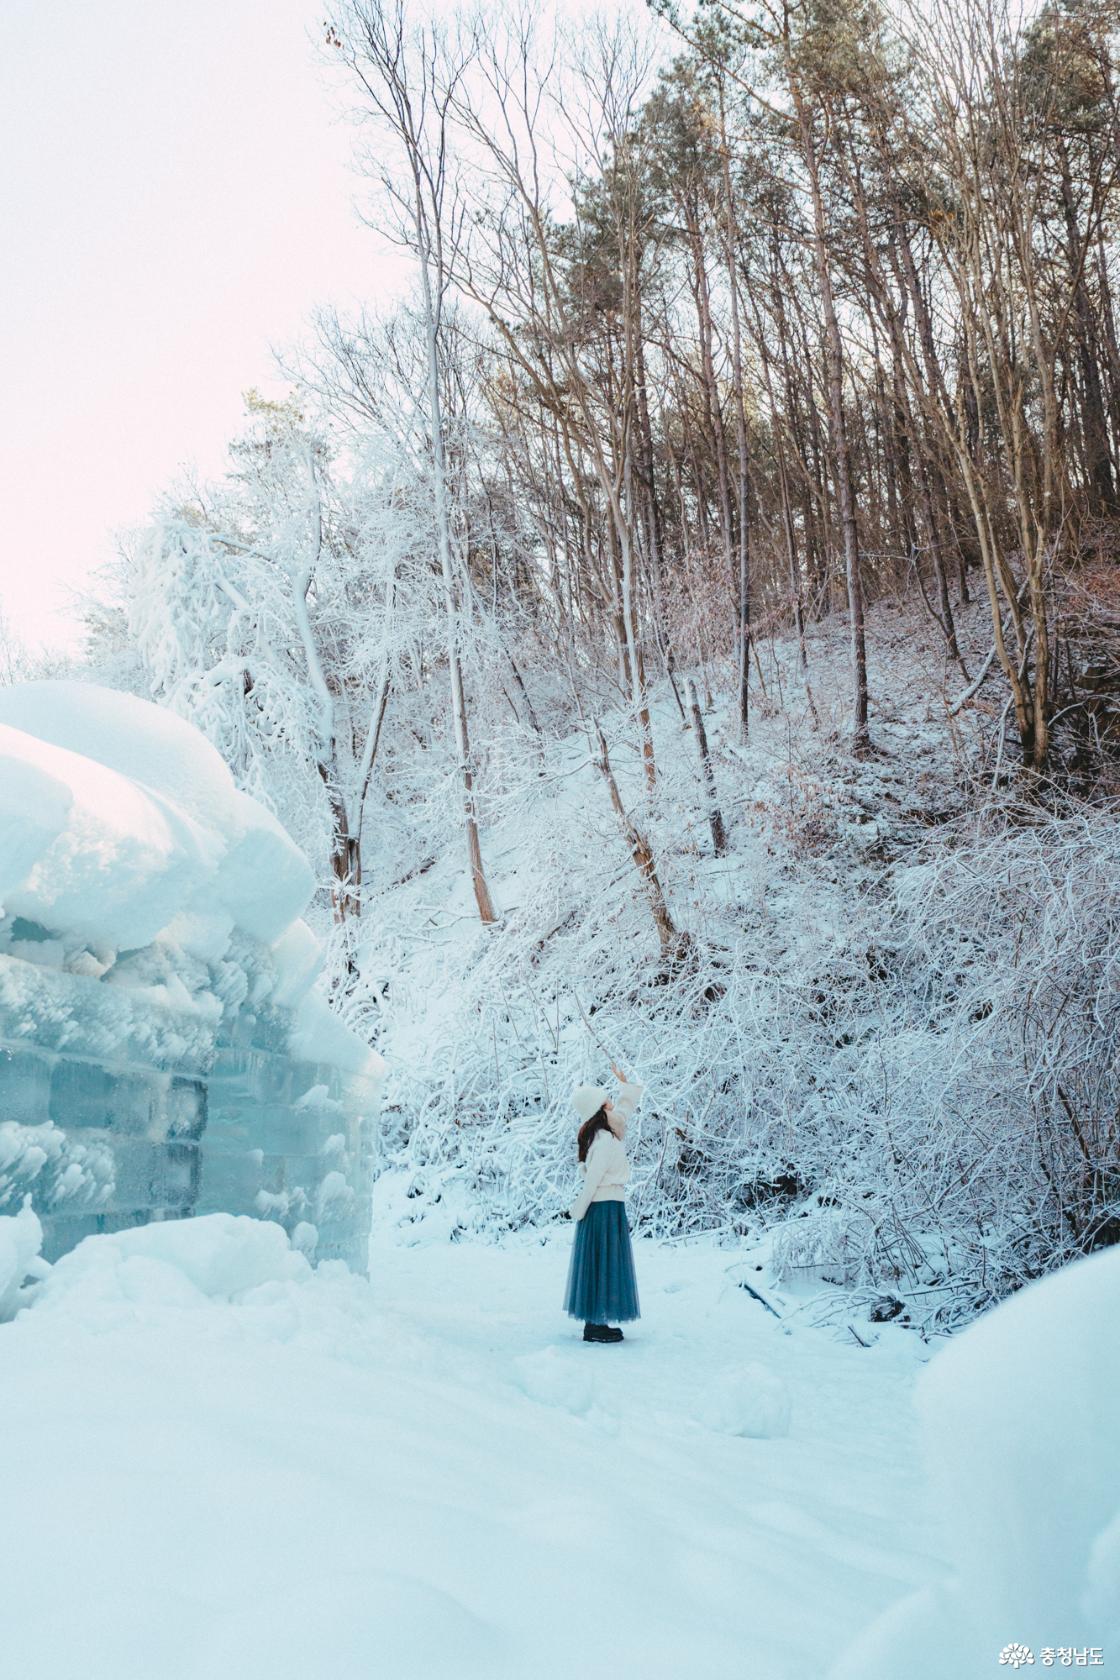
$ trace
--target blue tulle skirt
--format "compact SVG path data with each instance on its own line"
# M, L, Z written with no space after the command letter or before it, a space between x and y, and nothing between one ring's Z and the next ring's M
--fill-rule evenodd
M563 1307L569 1315L582 1321L599 1324L626 1322L639 1318L639 1305L630 1234L624 1203L618 1200L592 1201L576 1228Z

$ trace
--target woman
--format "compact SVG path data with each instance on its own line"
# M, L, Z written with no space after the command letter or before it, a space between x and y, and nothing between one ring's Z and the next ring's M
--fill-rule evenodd
M580 1086L573 1094L572 1102L582 1123L578 1135L578 1155L585 1182L569 1213L577 1224L563 1308L570 1316L584 1320L583 1340L591 1342L617 1342L623 1340L623 1331L608 1324L636 1320L640 1315L630 1236L624 1203L629 1166L622 1139L644 1087L629 1083L617 1066L611 1068L621 1087L615 1102L602 1087Z

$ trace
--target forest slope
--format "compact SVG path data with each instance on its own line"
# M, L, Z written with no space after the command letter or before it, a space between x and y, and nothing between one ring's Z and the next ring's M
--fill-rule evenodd
M792 636L760 646L762 680L747 746L720 705L705 717L728 848L715 857L695 736L663 684L651 712L659 778L647 788L634 733L620 716L603 722L627 816L649 843L670 915L690 948L678 962L661 945L646 890L586 734L561 739L492 806L482 839L499 925L478 925L459 836L426 857L385 847L377 865L397 881L365 883L373 911L348 1012L372 1024L391 1071L385 1163L405 1172L405 1221L454 1235L554 1220L568 1201L574 1164L569 1089L618 1060L648 1085L636 1137L632 1210L637 1228L661 1234L712 1231L736 1240L770 1231L778 1275L825 1276L876 1298L887 1291L920 1323L939 1327L962 1320L1037 1272L1113 1236L1118 1185L1108 1169L1116 1028L1117 832L1111 812L1065 803L1060 815L1020 802L1008 763L997 685L951 715L965 684L921 610L882 603L869 617L869 656L875 706L872 755L853 758L838 727L846 681L846 625L833 618L809 633L815 727ZM974 672L991 643L983 609L961 614L961 634Z

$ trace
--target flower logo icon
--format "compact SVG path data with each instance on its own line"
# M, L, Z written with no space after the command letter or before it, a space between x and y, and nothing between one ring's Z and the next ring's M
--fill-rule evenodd
M1033 1665L1035 1660L1030 1648L1018 1643L1012 1643L1004 1647L999 1656L999 1664L1010 1666L1014 1671L1025 1665Z

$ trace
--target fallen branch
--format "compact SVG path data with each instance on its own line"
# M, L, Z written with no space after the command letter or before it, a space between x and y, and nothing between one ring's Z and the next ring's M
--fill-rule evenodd
M996 657L997 649L994 644L985 660L978 674L963 693L947 709L949 717L954 716L972 699L984 682L992 667Z

